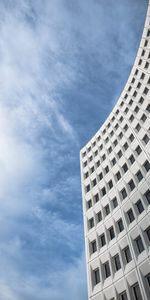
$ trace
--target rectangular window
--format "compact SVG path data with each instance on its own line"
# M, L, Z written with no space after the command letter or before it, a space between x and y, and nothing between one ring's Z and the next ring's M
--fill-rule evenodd
M148 274L147 274L145 278L146 278L147 282L147 283L150 289L150 273Z
M135 161L135 159L133 155L132 154L129 158L131 164L133 164Z
M121 179L121 175L119 171L116 173L117 182L118 181Z
M96 179L96 177L92 182L93 187L97 184Z
M95 202L97 203L99 200L99 194L97 193L94 197Z
M110 213L110 209L108 204L104 207L106 216Z
M130 262L132 259L130 251L129 246L128 246L124 248L123 251L124 256L126 264Z
M144 251L144 247L140 234L135 240L137 248L139 254L143 252Z
M125 188L123 188L121 192L122 197L124 200L127 196L127 193Z
M107 278L111 275L110 271L109 262L108 261L104 264L105 278Z
M109 188L110 190L113 186L113 183L111 179L108 183Z
M98 176L99 180L102 180L103 176L102 171Z
M101 247L103 247L106 243L105 235L103 233L100 237Z
M141 118L141 121L144 123L145 122L147 118L145 114L143 114Z
M90 218L92 219L89 219L89 227L90 229L94 227L94 218Z
M121 149L118 153L118 157L121 158L122 157L122 153Z
M150 225L145 231L147 235L149 242L150 240Z
M102 196L106 195L106 188L104 186L101 191L102 192Z
M90 185L89 183L86 187L86 192L88 193L90 190Z
M115 236L114 230L113 226L108 229L109 232L110 240L112 240Z
M150 204L150 190L147 190L145 194L144 194L147 200L148 204Z
M132 209L129 209L127 212L128 218L130 223L132 223L134 220L135 219Z
M130 190L130 191L134 191L133 190L135 187L134 181L131 179L128 183Z
M112 162L113 167L116 163L116 158L113 158L112 161Z
M144 210L144 208L142 203L140 199L136 202L136 206L138 210L139 214L141 214Z
M119 232L122 232L124 229L124 227L122 219L119 219L117 223L118 225Z
M94 285L97 285L100 281L100 277L99 268L98 268L94 270L93 269L93 273L94 277L93 275L94 279Z
M147 172L150 170L150 164L148 160L147 159L144 163L144 167Z
M89 210L92 206L92 201L91 198L88 202L87 200L87 207Z
M135 150L138 156L139 154L140 156L140 154L142 151L141 147L138 145Z
M118 271L121 267L120 259L119 258L119 254L118 254L114 257L115 271Z
M149 138L147 134L145 134L143 138L143 141L146 145L149 141Z
M128 300L127 295L125 290L123 293L119 294L119 300Z
M113 206L113 208L116 208L118 206L118 202L116 197L115 196L112 200Z
M127 172L128 168L127 164L125 163L122 167L122 168L125 174Z
M140 290L138 283L136 283L133 287L132 285L133 297L134 295L134 300L142 300L142 298Z
M143 178L142 172L139 170L136 174L138 181L140 182Z
M125 151L126 149L127 151L128 147L129 147L127 141L123 146Z
M133 142L134 138L134 135L132 133L129 137L130 142Z
M92 254L96 252L97 250L96 240L95 240L91 242L91 252Z
M94 172L94 166L92 166L90 170L91 174Z
M102 218L102 214L100 210L97 214L97 218L98 222L101 222Z

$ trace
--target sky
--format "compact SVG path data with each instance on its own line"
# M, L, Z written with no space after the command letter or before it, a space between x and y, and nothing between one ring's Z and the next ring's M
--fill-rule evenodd
M87 294L82 216L82 203L80 179L79 151L95 133L105 120L115 104L127 79L137 51L143 28L147 6L147 0L17 0L0 0L0 299L7 300L87 300Z

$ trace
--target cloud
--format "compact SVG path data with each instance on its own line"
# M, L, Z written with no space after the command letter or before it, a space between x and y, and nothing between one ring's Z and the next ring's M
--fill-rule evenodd
M103 5L100 1L71 1L62 0L13 1L0 1L0 32L1 36L0 47L0 62L1 66L0 79L0 209L0 298L7 300L47 300L87 300L83 234L79 160L79 149L96 130L109 111L114 101L116 87L118 92L121 88L120 80L124 81L124 77L131 65L134 54L133 45L137 39L140 29L135 32L134 22L143 19L136 16L143 16L146 8L139 0L133 3L133 10L129 11L131 0L127 6L125 1L105 1ZM118 61L118 68L116 68L116 57Z

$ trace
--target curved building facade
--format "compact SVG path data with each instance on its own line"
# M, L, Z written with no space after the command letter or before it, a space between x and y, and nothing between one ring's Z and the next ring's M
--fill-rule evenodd
M143 33L140 45L131 73L122 93L117 103L105 122L95 135L81 151L80 155L84 220L88 284L88 289L89 299L94 300L150 300L150 164L149 160L150 156L150 0Z

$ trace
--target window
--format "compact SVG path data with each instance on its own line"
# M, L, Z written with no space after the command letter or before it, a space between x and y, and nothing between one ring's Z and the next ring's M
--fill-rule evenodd
M94 199L96 203L99 201L99 194L97 194L99 193L95 194Z
M123 251L124 256L126 264L130 262L132 259L130 251L129 246L128 246L124 248Z
M149 90L146 86L143 92L146 96L147 95L149 91Z
M89 158L89 161L92 161L93 157L91 155Z
M112 151L112 147L110 146L108 150L108 153L111 153Z
M125 113L126 115L129 110L127 106L124 111Z
M103 233L100 237L101 245L102 248L106 243L105 235Z
M102 191L102 195L103 197L106 193L106 188L104 186L101 191Z
M98 160L96 164L98 168L100 165L100 160Z
M138 64L141 65L142 63L142 59L140 59Z
M122 232L124 229L124 227L122 219L119 219L117 223L118 225L119 232Z
M127 172L128 168L127 164L125 163L122 167L122 168L125 174Z
M145 50L143 50L141 54L141 56L144 56L145 54Z
M147 274L145 278L146 278L149 288L150 288L150 273L148 274Z
M106 158L106 155L104 154L102 157L103 162Z
M116 197L115 196L112 200L113 206L115 209L118 205L118 202Z
M102 171L98 176L99 180L102 180L103 176Z
M147 61L144 68L147 69L149 67L149 63Z
M131 179L128 183L130 190L131 192L135 187L135 185L133 180Z
M131 83L134 83L135 82L135 78L133 76ZM135 75L136 75L136 74L135 73Z
M133 102L132 98L129 102L129 105L132 106Z
M93 148L96 144L96 141L95 140L92 144Z
M107 174L109 171L109 167L107 165L105 168L105 173Z
M128 300L127 295L125 290L123 293L119 294L119 300Z
M143 73L142 72L140 79L143 80L145 78L145 74Z
M87 166L87 162L86 160L83 164L84 168L85 167Z
M99 147L100 151L101 150L103 149L103 145L102 143Z
M145 114L143 114L141 118L141 121L144 123L145 122L147 118Z
M118 253L115 257L114 255L114 259L115 271L118 271L121 267L120 258L119 260L119 255Z
M145 40L144 46L145 48L148 44L148 40Z
M89 219L89 229L90 229L94 227L94 218L90 218L92 219Z
M140 290L138 283L136 283L136 284L132 286L132 290L134 298L134 300L142 300L142 298Z
M97 149L94 153L95 157L96 156L98 155L98 151Z
M100 222L101 222L102 218L102 214L100 210L97 214L97 221Z
M125 151L126 149L127 151L128 147L129 147L127 141L123 146Z
M133 97L136 97L137 96L137 92L136 91L133 93Z
M116 173L117 182L118 181L121 179L121 175L119 171Z
M112 161L112 165L115 165L116 163L116 158L113 158Z
M97 184L96 179L96 177L92 182L93 187Z
M140 124L138 123L135 128L137 132L139 132L141 128Z
M119 120L121 124L122 120L123 122L123 117L121 116Z
M148 106L146 108L147 111L150 112L150 104L148 104Z
M93 275L94 279L94 285L97 285L100 281L100 277L99 268L98 268L94 270L93 269L93 273L94 277Z
M129 120L131 123L134 119L134 117L132 113L129 119Z
M135 160L134 156L132 154L129 158L131 164L133 164Z
M116 139L113 144L114 144L114 148L118 143L118 141Z
M96 240L95 240L91 242L91 252L92 254L96 252L97 250Z
M110 190L113 186L113 183L111 179L108 183L109 188Z
M147 33L147 37L149 37L150 35L150 30L148 29Z
M147 200L148 204L150 204L150 190L147 190L145 194L144 194Z
M86 152L85 152L83 153L82 154L83 159L86 155Z
M89 174L87 171L84 175L85 180L87 177L88 179Z
M108 203L105 207L105 212L106 216L110 213L110 209Z
M114 135L114 131L112 130L110 133L111 137L112 136Z
M135 240L137 248L139 254L143 252L144 251L144 247L140 234Z
M120 131L119 138L122 139L123 135L122 131L121 133Z
M141 96L139 100L139 104L142 104L144 102L144 98Z
M137 178L139 182L143 179L143 176L140 170L136 173Z
M132 223L134 220L135 219L132 209L129 209L127 212L128 218L130 223Z
M108 229L109 232L110 240L112 240L115 236L114 230L113 226Z
M87 203L87 207L89 210L92 206L92 200L90 199Z
M86 192L89 192L90 190L90 185L89 183L86 187Z
M125 188L123 188L121 192L122 197L124 200L127 196L127 193Z
M144 210L144 208L142 203L140 199L136 202L136 206L138 210L139 214L141 214Z
M135 150L138 156L139 154L140 156L140 154L142 151L141 147L138 145Z
M134 135L132 133L129 137L130 142L133 142L134 138Z
M135 113L138 113L139 109L139 107L137 105L134 110Z
M118 157L121 158L122 157L122 153L121 149L118 153Z
M110 271L109 262L108 261L105 263L104 263L103 267L104 265L105 278L107 278L111 275Z
M91 174L94 172L94 166L92 166L90 170Z
M137 75L139 71L138 68L137 70L136 68L135 75Z
M124 130L127 131L128 127L127 123L124 127Z
M148 160L147 159L144 163L144 167L147 172L150 170L150 164Z
M146 133L143 138L144 143L147 144L149 142L149 138Z
M150 225L145 231L147 235L149 242L150 240Z

